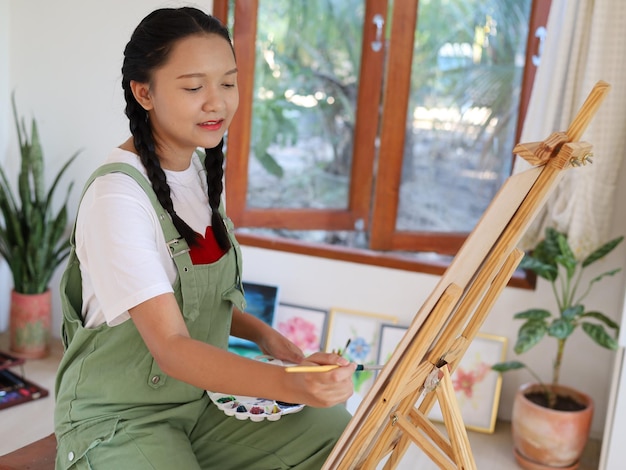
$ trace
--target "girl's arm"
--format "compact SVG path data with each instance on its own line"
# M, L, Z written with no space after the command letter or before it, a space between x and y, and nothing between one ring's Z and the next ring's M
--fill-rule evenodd
M173 294L169 293L160 295L142 303L129 310L132 320L160 368L169 376L206 390L248 396L263 396L282 401L320 407L327 407L344 402L353 394L352 375L356 366L336 354L317 353L308 358L304 363L319 364L337 364L343 366L328 372L298 373L287 373L285 368L243 357L191 338Z
M236 337L249 340L257 344L263 353L286 362L298 364L304 360L304 354L298 347L269 325L253 315L246 313L234 308L231 329L231 334Z

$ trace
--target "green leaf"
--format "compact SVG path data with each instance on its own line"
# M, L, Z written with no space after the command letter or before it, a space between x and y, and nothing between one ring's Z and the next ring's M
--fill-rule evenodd
M505 362L502 362L492 365L491 369L498 372L506 372L512 370L516 370L521 369L526 367L525 364L518 361L509 361Z
M623 241L624 237L620 236L606 243L597 249L585 258L582 263L582 267L584 268L588 266L607 255L609 253Z
M566 318L556 318L548 328L548 335L555 338L560 339L566 339L571 335L575 328L575 326L572 321Z
M590 281L589 286L590 286L595 283L598 282L605 277L609 277L612 276L621 271L621 268L615 268L615 269L603 273L597 276Z
M515 314L513 318L516 319L520 319L535 320L537 321L545 319L551 316L551 314L548 310L535 308L520 312Z
M45 203L45 209L48 210L52 203L54 193L62 177L68 168L71 163L78 157L79 153L77 150L68 160L61 168L57 174L46 196ZM71 189L73 186L73 182L71 182L66 193L65 202L64 200L64 207L67 203Z
M7 210L13 213L17 213L17 204L15 199L11 190L11 186L9 182L3 169L0 166L0 201L5 200L8 206L9 206Z
M566 235L560 232L556 232L556 241L558 245L560 254L558 256L566 259L576 261L576 258L568 242Z
M556 241L559 248L560 254L555 257L555 261L566 269L568 279L572 279L576 271L576 267L578 262L567 240L567 237L563 233L557 232L556 235Z
M31 141L29 156L30 158L30 165L33 188L32 193L36 202L40 202L43 200L45 191L44 186L44 170L43 155L39 137L38 129L35 119L32 120Z
M556 257L557 263L564 267L566 271L568 279L572 279L576 272L576 268L579 262L574 258L572 253L572 257L565 255L561 255Z
M4 219L6 234L5 232L7 246L17 249L21 249L23 246L23 240L21 226L21 214L15 202L15 200L7 183L5 186L3 183L2 191L0 191L0 210ZM1 176L5 178L3 171Z
M594 311L583 313L582 317L587 318L593 318L598 320L602 322L607 326L615 330L617 336L619 333L620 328L618 324L600 312Z
M514 350L518 354L522 354L530 349L540 342L547 332L548 328L545 322L533 321L529 321L520 328Z
M545 233L545 238L537 245L533 251L533 257L541 261L546 264L556 266L556 257L562 254L558 240L560 233L551 227L547 227Z
M582 327L585 332L595 343L603 347L608 349L615 350L618 348L618 343L613 337L608 334L602 325L597 324L593 323L583 322Z
M520 268L530 270L539 276L551 282L557 278L558 274L558 270L556 264L550 264L535 258L527 254L522 260L519 265Z
M584 306L579 304L570 307L564 310L560 315L566 319L573 319L583 314L584 312Z

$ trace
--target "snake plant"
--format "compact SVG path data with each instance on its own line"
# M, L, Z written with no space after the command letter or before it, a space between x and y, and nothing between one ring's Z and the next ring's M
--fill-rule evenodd
M5 259L11 271L16 292L24 294L36 294L45 292L56 269L68 255L70 251L67 203L73 183L69 184L63 204L56 211L53 207L53 197L61 178L71 163L77 156L78 151L66 162L56 176L50 188L46 191L43 154L38 132L36 120L32 119L30 137L28 134L25 121L19 118L13 94L12 99L13 115L17 131L20 150L21 164L17 185L17 192L14 194L4 169L0 166L0 256Z

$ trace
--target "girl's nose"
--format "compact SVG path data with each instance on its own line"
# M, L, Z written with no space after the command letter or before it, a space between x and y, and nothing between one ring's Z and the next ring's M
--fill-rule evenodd
M203 111L207 112L220 111L225 107L224 100L219 90L211 87L207 87L207 90L204 96Z

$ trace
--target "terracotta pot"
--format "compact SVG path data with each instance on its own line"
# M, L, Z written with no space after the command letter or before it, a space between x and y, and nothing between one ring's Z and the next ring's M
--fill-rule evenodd
M47 291L41 294L23 294L12 291L10 306L10 347L11 353L19 357L33 359L46 357L49 353L49 347L51 316L51 290Z
M537 384L526 384L521 386L515 396L512 415L512 434L516 460L521 467L528 470L539 470L557 468L561 470L572 470L577 468L579 461L588 439L594 407L592 399L588 395L565 386L549 386L557 395L569 396L586 407L581 411L562 411L546 408L534 403L527 398L525 394L541 391L541 386Z

